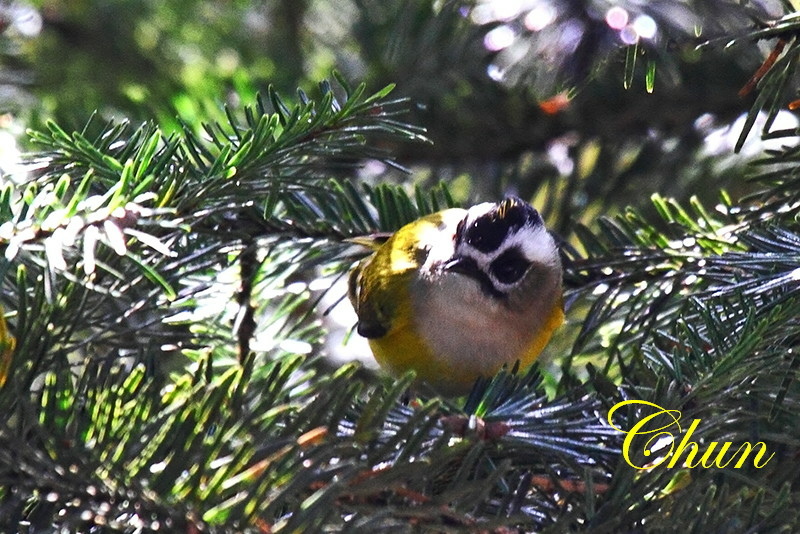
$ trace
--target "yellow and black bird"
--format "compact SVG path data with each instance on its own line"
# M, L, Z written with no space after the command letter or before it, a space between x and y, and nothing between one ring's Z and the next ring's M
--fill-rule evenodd
M350 277L349 295L358 317L357 333L367 338L376 359L383 368L397 376L414 369L417 379L427 383L443 395L457 395L467 393L477 378L494 375L503 365L518 362L525 368L535 360L548 342L554 330L563 323L562 270L557 245L536 210L519 198L509 197L498 203L482 203L467 209L447 209L421 218L402 227L353 270Z

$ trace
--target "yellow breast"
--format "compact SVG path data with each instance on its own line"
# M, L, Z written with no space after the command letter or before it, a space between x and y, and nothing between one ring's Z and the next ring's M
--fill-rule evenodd
M352 274L350 296L359 317L359 331L367 337L378 364L397 376L413 369L418 378L445 395L466 394L479 377L489 377L506 365L511 366L518 360L523 368L530 365L539 355L555 330L564 320L561 301L560 270L554 288L532 295L531 302L510 304L486 294L475 280L460 274L430 267L449 258L454 254L453 236L457 225L466 212L460 209L451 209L423 218L399 230Z
M521 368L529 366L540 354L549 341L553 332L565 321L559 298L540 318L519 317L505 311L487 307L479 301L473 306L466 306L459 302L448 283L423 295L413 296L407 300L412 305L399 307L393 326L385 336L369 340L375 359L383 367L397 376L413 369L418 379L427 383L444 395L459 395L468 393L477 378L493 376L505 365L512 366L519 360Z

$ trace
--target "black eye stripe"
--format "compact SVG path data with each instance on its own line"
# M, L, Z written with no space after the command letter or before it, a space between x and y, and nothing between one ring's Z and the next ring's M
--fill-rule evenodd
M512 284L520 280L525 274L530 266L530 262L525 258L521 251L516 248L512 248L505 251L492 262L489 268L493 276L500 282L504 284Z
M449 264L447 268L453 272L470 277L479 283L483 292L488 295L498 298L504 298L505 294L498 290L494 285L490 277L482 270L474 259L466 257L458 260Z

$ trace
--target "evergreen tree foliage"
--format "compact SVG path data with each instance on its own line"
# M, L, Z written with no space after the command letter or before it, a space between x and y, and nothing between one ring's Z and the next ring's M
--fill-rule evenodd
M334 369L318 353L324 334L309 282L341 278L364 253L346 239L391 230L424 214L458 204L453 185L420 181L415 188L357 180L363 161L378 160L393 170L406 142L429 146L409 100L394 97L393 85L371 94L364 84L353 87L341 76L288 98L271 88L223 107L201 126L184 116L168 124L107 119L101 112L76 131L51 121L32 131L25 180L4 180L0 194L0 294L5 322L0 327L0 526L3 531L164 532L789 532L800 522L797 334L800 231L798 223L797 131L773 129L778 110L791 105L798 53L798 18L789 13L766 20L761 8L749 11L757 20L737 28L724 17L715 18L726 43L746 47L768 38L774 54L752 80L752 105L739 139L757 135L784 143L753 161L737 196L718 188L725 178L711 179L700 196L651 196L650 205L621 209L586 226L567 219L569 204L583 178L596 185L610 165L574 172L560 200L564 248L570 340L557 344L559 371L508 369L477 384L467 399L441 399L422 390L408 394L412 376L390 381L351 363ZM651 412L634 403L609 414L622 401L643 401L681 412L682 429L699 419L692 438L705 450L712 442L765 443L771 456L763 467L660 465L670 447L645 435L628 443L623 432ZM379 22L401 29L396 37L459 35L460 18L430 18L433 3L410 2L417 10L392 12ZM580 142L613 161L623 153L600 134ZM582 70L566 69L565 86L581 83L591 61ZM621 77L653 76L626 61ZM680 161L698 161L696 141ZM766 116L762 132L753 131L759 115ZM620 184L640 171L613 176ZM360 2L365 20L373 3ZM548 189L540 182L529 195Z

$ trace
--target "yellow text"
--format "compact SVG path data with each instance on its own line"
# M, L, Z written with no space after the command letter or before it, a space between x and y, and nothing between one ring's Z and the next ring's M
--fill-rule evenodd
M774 452L764 459L768 451L765 442L743 442L729 455L735 445L731 442L722 442L712 441L702 446L691 439L701 423L701 419L694 419L684 433L680 423L682 413L678 410L668 410L648 401L638 400L627 400L616 404L608 411L608 422L614 429L626 434L623 442L622 453L627 463L637 469L649 469L664 464L666 468L682 467L695 468L728 467L739 468L743 467L753 451L757 451L752 458L753 467L762 468L773 458ZM619 409L630 405L639 405L653 408L653 413L642 417L628 430L621 429L613 423L612 416ZM640 449L644 457L655 457L646 465L637 465L635 455L637 451L634 441L637 436L650 436ZM684 434L679 442L680 434Z

